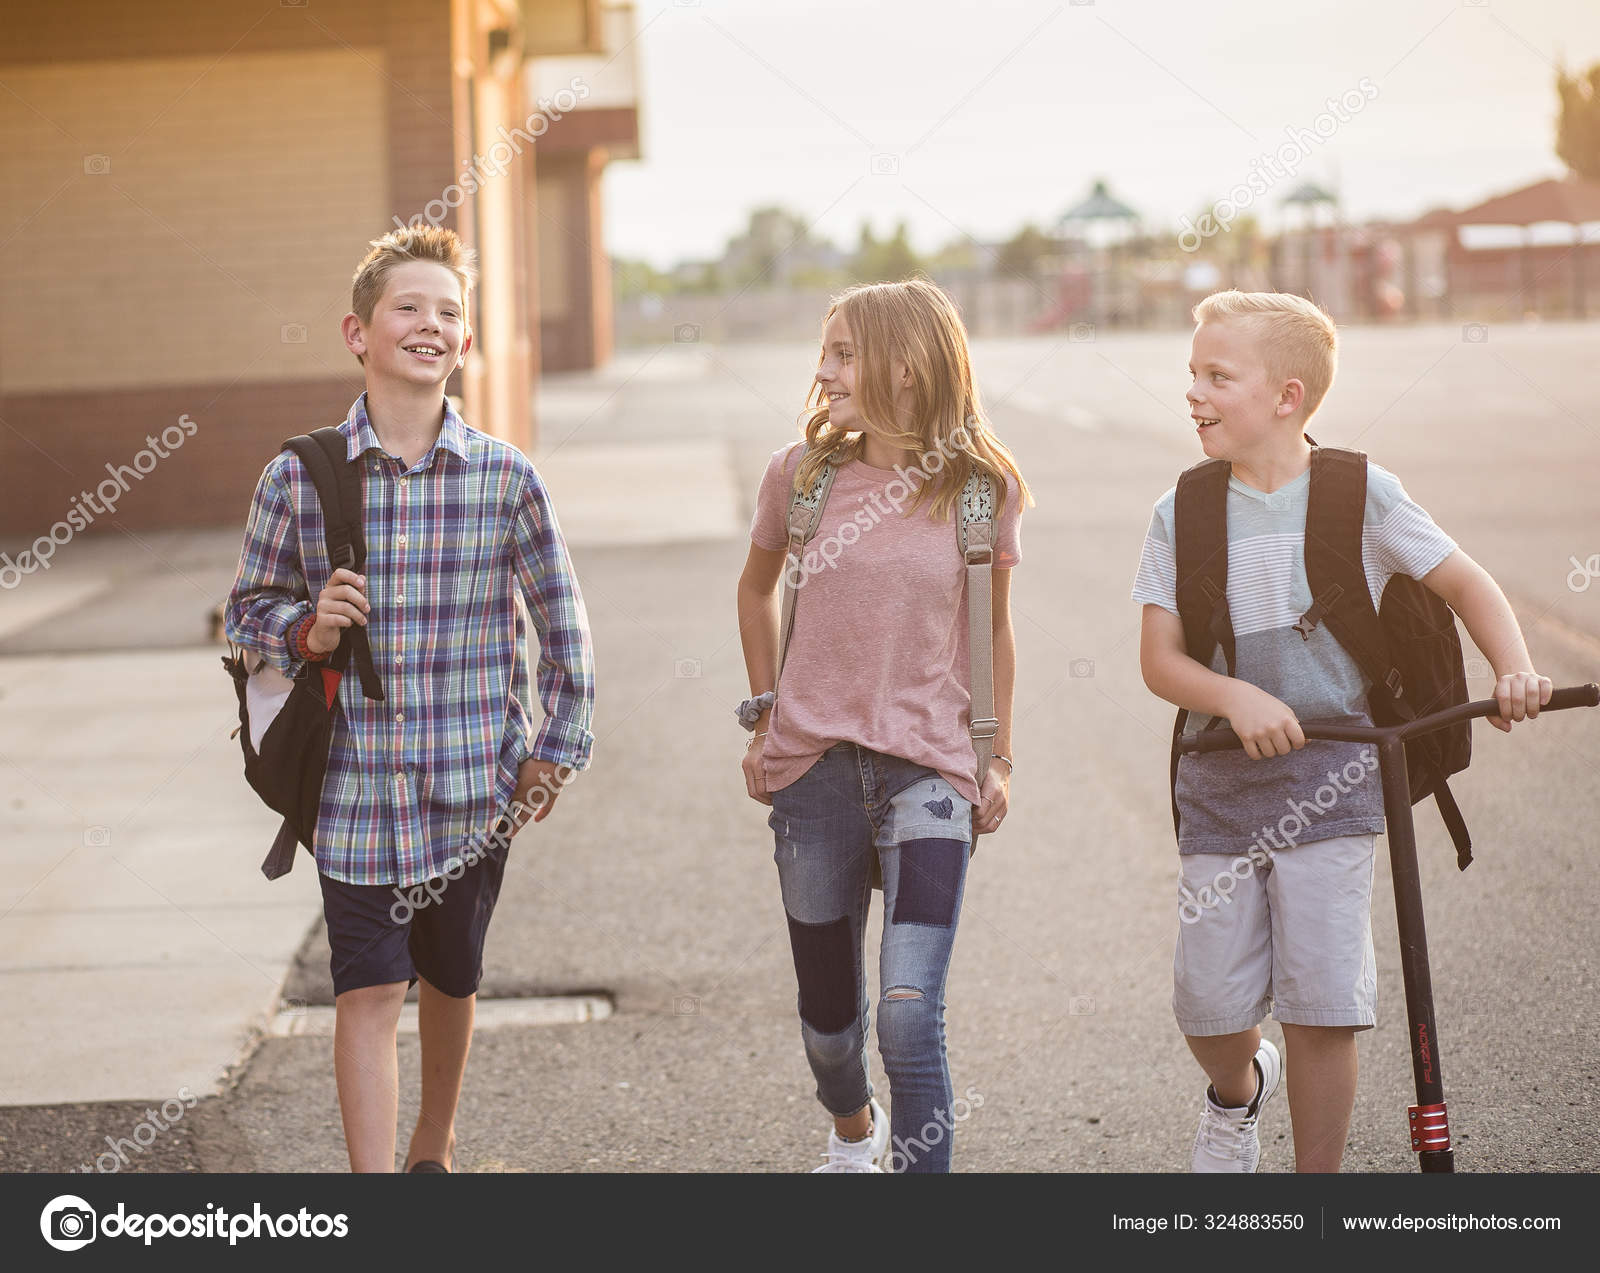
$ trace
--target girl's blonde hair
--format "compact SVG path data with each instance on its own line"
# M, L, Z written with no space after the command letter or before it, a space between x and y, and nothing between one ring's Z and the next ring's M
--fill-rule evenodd
M973 470L985 470L996 484L996 522L1005 509L1007 475L1015 479L1025 505L1034 502L1012 455L986 425L972 371L967 332L954 303L944 291L925 279L916 278L901 282L863 284L848 288L833 299L823 325L838 312L848 325L857 368L852 397L857 410L891 444L919 452L913 468L924 475L909 506L914 510L927 500L931 519L947 520ZM828 463L842 464L863 455L864 435L832 425L825 389L813 380L802 428L809 447L795 475L794 490L807 490ZM902 428L893 408L892 363L904 362L911 376L912 407L910 429Z
M1256 337L1269 375L1276 383L1298 378L1304 386L1304 415L1308 421L1321 404L1334 379L1337 362L1337 331L1332 318L1312 301L1291 293L1226 291L1210 294L1191 311L1197 323L1233 320L1244 322Z

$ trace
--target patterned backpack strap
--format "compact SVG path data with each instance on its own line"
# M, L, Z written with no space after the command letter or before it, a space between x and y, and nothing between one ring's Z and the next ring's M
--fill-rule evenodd
M993 480L988 473L980 469L975 469L966 482L961 498L960 546L964 556L968 546L968 526L986 523L992 525L995 505Z
M808 489L792 495L788 517L788 542L783 572L778 654L774 685L780 679L792 630L797 589L803 579L802 548L815 536L837 468L829 462ZM810 443L802 443L799 459L803 462Z
M791 500L789 526L792 544L797 530L797 522L803 523L799 526L801 545L813 537L837 467L830 463L825 466L808 490L794 493ZM803 446L801 456L802 462L807 448Z
M992 583L995 498L993 479L985 470L974 468L961 494L958 539L966 569L971 701L969 717L969 731L976 758L976 781L980 793L993 756L993 746L999 723L994 714L992 627Z

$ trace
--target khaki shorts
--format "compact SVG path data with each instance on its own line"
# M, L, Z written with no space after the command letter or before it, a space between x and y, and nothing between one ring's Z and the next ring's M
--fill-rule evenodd
M1179 931L1174 958L1174 1013L1185 1035L1214 1036L1248 1030L1270 1013L1282 1024L1368 1028L1376 1024L1376 976L1370 912L1376 836L1359 834L1244 854L1193 854L1180 856Z

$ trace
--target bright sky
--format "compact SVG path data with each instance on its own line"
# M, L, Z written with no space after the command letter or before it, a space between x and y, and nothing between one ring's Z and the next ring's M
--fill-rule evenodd
M605 178L607 246L612 254L668 266L683 258L715 258L755 206L778 203L803 215L840 246L853 246L863 218L883 233L904 218L917 248L928 251L962 232L984 239L1005 237L1027 220L1049 225L1101 176L1121 198L1158 225L1198 211L1250 177L1253 163L1288 141L1286 128L1313 129L1328 97L1366 98L1326 139L1309 141L1297 175L1251 197L1270 226L1281 196L1306 177L1339 189L1348 216L1411 216L1439 205L1461 206L1565 170L1553 153L1556 60L1581 68L1600 60L1600 3L1584 0L895 0L637 0L642 160L611 163ZM875 174L873 155L893 155L899 170Z

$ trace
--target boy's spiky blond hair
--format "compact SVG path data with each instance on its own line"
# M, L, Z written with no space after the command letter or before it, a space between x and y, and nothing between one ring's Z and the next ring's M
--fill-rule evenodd
M413 261L435 262L449 268L460 281L464 308L470 301L470 293L476 279L476 253L463 245L458 235L448 228L418 224L395 229L370 242L371 249L358 266L353 277L351 307L363 325L370 324L376 305L384 290L389 274L399 265Z
M1227 290L1207 296L1191 311L1197 323L1233 320L1245 323L1257 338L1270 376L1276 381L1300 380L1305 388L1303 407L1306 420L1316 412L1333 382L1337 363L1337 333L1335 324L1325 311L1308 299L1288 293Z

